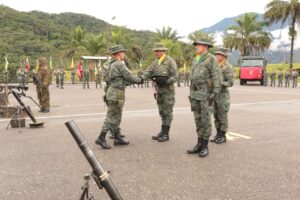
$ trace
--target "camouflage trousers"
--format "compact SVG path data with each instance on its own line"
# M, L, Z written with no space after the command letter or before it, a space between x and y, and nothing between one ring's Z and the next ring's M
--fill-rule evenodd
M278 87L282 87L283 85L283 80L282 79L278 79Z
M193 111L195 123L196 125L196 131L198 135L198 137L203 139L208 140L211 134L212 129L211 126L211 114L207 100L196 100L192 99L190 100L191 104L191 110Z
M49 108L50 106L50 99L49 88L47 87L41 86L37 86L37 98L39 99L39 103L42 109Z
M124 101L114 102L116 101L108 101L107 104L108 109L106 113L106 118L102 127L102 131L100 132L107 132L109 131L114 132L119 130L120 128L121 121L122 117L122 112L124 104Z
M89 78L85 78L84 76L83 81L83 89L85 89L85 86L86 84L88 89L89 87Z
M293 78L292 80L293 82L292 87L297 87L297 84L298 78Z
M221 129L219 130L223 131L227 132L228 128L228 114L227 116L230 106L230 100L229 93L225 92L227 93L220 93L216 98L214 102L213 111L215 121L215 125L216 129Z
M157 93L157 94L156 98L160 116L162 121L162 125L168 125L170 126L173 119L173 109L175 102L175 92L173 91L168 91L170 92L161 93Z

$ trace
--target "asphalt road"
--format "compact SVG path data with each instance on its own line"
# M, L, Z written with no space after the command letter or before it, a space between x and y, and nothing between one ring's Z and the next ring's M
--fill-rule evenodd
M0 118L0 199L26 200L39 199L45 200L62 199L78 199L81 187L84 182L83 175L90 172L90 167L64 124L65 122L74 119L101 164L105 170L111 170L112 179L123 198L127 200L171 200L175 199L188 200L209 199L213 200L246 199L284 199L295 200L300 198L300 88L277 88L265 87L254 84L243 86L236 85L230 89L231 95L231 107L229 115L230 122L228 140L226 144L209 144L209 155L205 158L186 154L186 150L195 145L197 139L193 117L188 99L188 88L182 87L176 89L176 102L174 110L174 118L170 133L171 138L168 142L160 143L151 140L151 136L160 130L160 122L152 88L126 88L126 100L121 127L122 131L131 144L124 147L114 147L110 150L103 150L93 143L98 135L105 116L105 108L102 100L103 90L95 89L95 85L91 85L91 89L83 90L79 84L74 85L66 84L63 90L51 85L50 89L51 97L51 113L39 113L37 107L28 99L23 99L26 104L30 105L37 121L45 123L44 128L32 129L28 128L31 119L26 119L27 127L20 129L6 128L9 120ZM110 199L104 190L98 190L92 180L90 190L97 199ZM36 98L35 88L31 85L27 94ZM17 105L16 101L10 96L10 102ZM109 144L113 144L113 140L107 139Z

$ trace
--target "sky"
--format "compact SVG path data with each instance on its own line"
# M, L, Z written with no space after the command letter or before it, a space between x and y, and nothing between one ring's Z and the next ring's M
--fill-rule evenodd
M90 15L103 20L109 23L120 26L125 26L130 29L155 31L156 29L160 29L164 26L168 26L177 31L178 35L184 37L193 32L202 28L208 27L227 17L233 17L248 12L264 13L265 7L270 0L210 0L206 1L196 0L175 1L151 0L146 1L140 0L105 0L53 0L49 1L43 0L28 0L24 1L20 0L0 0L0 4L8 6L19 11L28 11L37 10L50 13L56 13L69 12L80 13Z

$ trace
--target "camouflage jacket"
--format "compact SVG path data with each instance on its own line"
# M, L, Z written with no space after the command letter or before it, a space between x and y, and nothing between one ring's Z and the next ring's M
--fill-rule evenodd
M38 79L42 82L42 86L40 85L36 85L39 87L48 87L50 83L51 79L51 73L50 69L49 69L45 66L41 66L43 67L39 67L36 74L37 74Z
M278 79L281 80L283 79L283 72L281 70L278 74Z
M157 93L162 93L170 91L174 91L174 85L173 85L177 80L177 67L176 63L172 57L166 55L165 57L159 65L159 59L155 59L148 68L143 74L143 79L147 79L151 78L153 81L155 78L156 77L160 77L158 76L166 77L166 80L167 84L163 86L161 86L157 85L156 87Z
M207 53L203 55L203 58L198 61L197 61L196 57L193 59L191 69L191 79L190 94L189 98L195 100L207 100L207 99L211 93L219 94L220 90L220 78L219 71L216 58L211 54Z
M234 79L235 75L234 70L231 64L227 61L223 62L225 63L219 63L218 65L220 70L221 82L221 93L229 92L228 91L228 87L232 87L234 84Z

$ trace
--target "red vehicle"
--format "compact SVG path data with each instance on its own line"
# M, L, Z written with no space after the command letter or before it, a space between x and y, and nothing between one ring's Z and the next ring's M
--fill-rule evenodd
M240 85L244 85L248 82L246 81L260 81L261 86L262 85L266 85L267 82L266 69L267 60L260 56L242 56L239 60L239 64L240 70L239 75L240 81Z

